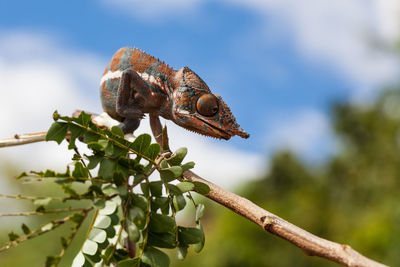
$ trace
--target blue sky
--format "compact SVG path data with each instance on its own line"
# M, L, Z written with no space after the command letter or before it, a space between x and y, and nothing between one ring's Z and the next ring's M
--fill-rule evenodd
M187 142L206 144L224 157L234 153L259 162L278 147L289 147L313 161L324 157L336 149L329 124L331 103L338 100L345 100L366 103L383 85L392 83L398 73L398 63L392 52L375 50L367 41L372 39L389 48L397 41L399 5L395 0L348 1L308 0L299 1L285 0L221 0L167 0L37 1L22 1L2 0L0 7L0 67L9 68L10 75L3 74L3 80L22 77L17 85L12 82L0 84L1 92L15 90L17 95L29 87L39 88L41 97L56 100L45 109L47 102L33 94L30 99L23 94L18 101L25 107L11 112L15 116L12 123L3 118L3 123L10 125L12 131L30 131L46 125L37 122L50 114L47 110L54 107L69 112L75 108L88 109L93 112L100 112L98 85L102 71L115 51L122 46L136 46L163 60L175 68L190 67L204 79L214 93L220 94L228 104L242 127L251 134L251 139L245 140L236 137L228 142L188 136ZM19 121L27 119L31 122L21 129ZM27 102L36 102L29 111ZM17 75L17 71L24 71L24 75ZM7 109L19 109L14 105ZM192 135L185 131L181 135ZM201 154L201 149L193 149ZM2 131L5 136L10 132Z

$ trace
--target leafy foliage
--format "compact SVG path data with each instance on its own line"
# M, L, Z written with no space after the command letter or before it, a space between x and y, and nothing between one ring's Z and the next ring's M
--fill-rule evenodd
M17 178L26 181L51 180L62 188L66 196L62 198L40 197L19 197L23 199L29 199L35 202L37 210L23 215L36 215L61 212L76 212L60 220L54 220L33 231L25 223L21 226L24 236L20 236L13 232L9 232L9 241L0 250L4 250L19 243L50 231L68 222L73 225L71 235L61 238L61 251L59 255L47 257L45 266L57 266L86 217L94 210L91 225L80 250L71 266L93 266L98 263L106 265L115 264L119 266L169 266L170 260L168 255L160 249L178 249L178 257L182 259L186 256L187 248L192 244L199 253L204 245L204 235L200 221L205 205L195 203L189 191L195 191L201 194L206 194L210 191L207 185L196 182L184 181L183 172L194 167L193 161L182 164L187 152L187 148L181 148L172 153L161 153L160 145L151 143L151 137L147 134L140 135L132 142L125 140L121 129L115 126L110 130L99 128L91 122L91 115L82 112L77 118L60 116L56 111L53 116L55 121L47 133L46 140L61 144L63 140L67 140L69 149L74 149L72 171L69 166L63 174L51 170L23 173ZM196 227L188 227L178 226L176 222L176 214L186 206L186 199L190 199L198 210L194 219ZM84 200L92 202L89 206L73 209L53 210L48 208L50 201ZM90 152L81 156L76 145L77 139L85 143ZM155 171L159 172L160 180L150 181L149 177ZM86 188L82 194L73 188L76 182Z

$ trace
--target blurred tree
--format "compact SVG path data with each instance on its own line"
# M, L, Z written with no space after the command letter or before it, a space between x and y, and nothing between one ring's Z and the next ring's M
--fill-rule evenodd
M289 151L278 152L272 159L270 172L261 179L244 185L239 194L272 212L319 236L338 242L348 244L368 257L392 266L400 266L400 209L400 90L391 90L386 92L374 103L369 106L357 106L353 104L338 104L333 108L334 119L333 124L340 141L340 147L337 153L321 166L308 166ZM185 261L173 263L173 266L207 266L211 267L260 266L335 266L335 264L322 259L307 256L297 248L285 241L267 234L261 229L235 214L220 207L215 206L212 213L204 224L207 228L205 250L199 255L191 253Z

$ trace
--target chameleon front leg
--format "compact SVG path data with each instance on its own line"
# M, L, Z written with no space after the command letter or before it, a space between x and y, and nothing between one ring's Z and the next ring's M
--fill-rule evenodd
M133 69L127 69L122 72L118 88L116 104L116 112L124 119L120 125L124 133L132 133L139 127L141 119L143 118L144 114L142 111L144 100L137 92L143 90L143 88L147 89L148 85L144 81Z
M161 147L163 147L162 140L162 126L159 117L156 115L150 114L150 124L153 135L155 138L158 144L160 144Z

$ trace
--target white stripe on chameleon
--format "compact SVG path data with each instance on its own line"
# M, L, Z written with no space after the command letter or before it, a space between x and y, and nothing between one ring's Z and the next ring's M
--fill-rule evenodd
M116 70L118 71L109 71L102 77L100 82L100 86L105 82L110 79L121 78L122 74L122 71L120 70ZM160 82L153 76L148 74L149 73L141 73L137 72L137 73L143 80L156 84L161 87L162 86Z
M100 86L105 82L110 79L116 78L120 78L122 75L122 71L120 70L118 70L114 72L110 71L109 71L104 75L103 75L100 82Z

